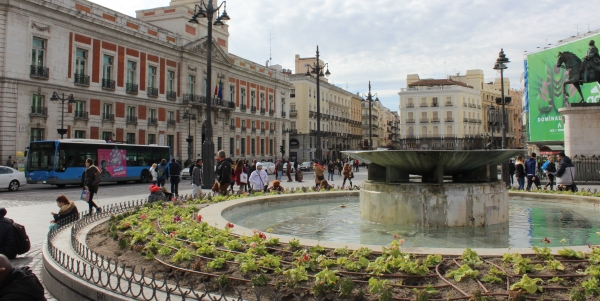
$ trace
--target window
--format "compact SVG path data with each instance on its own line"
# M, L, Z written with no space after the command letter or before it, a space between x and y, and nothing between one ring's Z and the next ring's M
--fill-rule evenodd
M87 120L86 102L84 101L76 101L75 106L75 118L86 118Z
M114 59L113 57L108 55L104 55L103 58L103 79L106 80L110 80L112 79L113 65Z
M246 89L244 88L242 88L240 89L241 103L245 105L246 103Z
M232 126L235 127L235 119L231 118L229 123L231 127Z
M112 113L112 104L105 103L103 107L103 111L105 114L109 114Z
M32 60L31 65L35 66L42 67L44 66L45 54L46 45L46 41L42 39L34 37L33 39L32 48Z
M156 117L156 109L149 109L149 116L151 119L155 119Z
M148 138L147 140L149 145L152 144L156 144L156 134L148 134Z
M127 133L126 136L126 143L129 144L135 144L136 142L135 137L135 133Z
M136 108L133 106L128 106L127 109L127 119L128 121L132 121L131 119L137 115L135 114Z
M295 130L296 130L296 122L290 122L290 129Z
M173 71L167 71L167 92L172 92L174 91L175 83L175 72Z
M255 91L251 91L251 97L250 95L251 101L251 107L255 107Z
M230 157L232 157L234 156L234 138L230 138L229 141L229 145L230 153L229 151Z
M108 121L114 120L114 116L112 113L112 104L105 103L103 106L103 110L102 117L103 120L110 120Z
M265 95L264 93L260 93L260 108L263 109L265 108Z
M173 111L169 111L167 112L168 116L168 119L171 120L175 120L175 113Z
M264 130L265 128L265 123L264 122L260 122L260 126L261 130Z
M102 132L102 139L106 141L112 140L112 132Z
M251 121L251 128L252 130L256 129L256 122L255 121Z
M189 75L188 82L188 93L193 95L195 92L195 84L196 86L195 77L194 75Z
M438 107L438 99L437 97L433 97L432 104L433 107Z
M136 70L137 63L132 61L127 61L127 68L126 83L129 84L135 84Z
M169 146L173 152L175 145L175 136L173 135L167 135L167 146Z
M270 110L274 110L274 106L273 95L269 95L269 108Z
M229 100L233 102L234 100L235 86L231 85L230 84L230 88L229 90L230 94L230 98Z
M269 144L269 149L270 153L268 154L273 155L274 153L274 140L272 139L270 139Z
M255 143L255 139L253 138L251 138L251 148L250 152L253 157L255 154L256 147Z
M86 131L75 130L74 133L74 138L76 138L85 139L86 137Z
M244 157L246 153L246 142L245 138L241 138L241 148L240 146L241 152L241 156Z
M148 77L148 87L151 88L156 88L156 83L157 67L153 66L149 66Z
M265 153L265 141L264 139L260 139L260 152L263 157Z
M75 74L78 75L85 75L86 73L86 67L87 51L83 50L84 49L77 48L76 51L76 55Z
M222 150L223 148L223 139L222 137L218 137L217 140L217 150Z
M290 92L290 96L291 98L295 98L295 89L291 89Z
M408 98L407 101L407 107L414 107L414 102L413 98Z
M32 113L36 113L40 114L44 107L44 96L40 95L33 95L32 100Z
M30 135L30 141L40 141L44 140L44 129L42 128L31 128Z

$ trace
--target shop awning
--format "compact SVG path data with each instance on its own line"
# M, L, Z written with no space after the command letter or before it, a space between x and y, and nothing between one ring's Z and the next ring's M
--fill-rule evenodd
M556 155L560 153L560 152L564 152L564 147L560 145L545 145L540 148L540 154L543 155Z

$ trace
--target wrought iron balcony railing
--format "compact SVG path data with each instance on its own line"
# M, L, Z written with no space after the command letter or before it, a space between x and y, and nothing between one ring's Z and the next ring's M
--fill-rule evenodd
M158 121L157 118L150 118L146 119L148 120L148 125L158 125Z
M86 111L74 111L74 119L79 120L88 120L88 112Z
M76 85L85 86L89 86L90 84L89 79L90 81L90 77L86 75L82 74L74 74L74 84Z
M247 106L245 104L241 104L240 107L240 111L245 112L247 110Z
M126 93L131 94L137 94L138 92L138 85L136 84L131 83L127 83L126 86Z
M138 119L137 116L135 116L127 115L126 118L126 123L129 124L137 124Z
M258 109L254 106L251 106L251 110L250 108L251 113L256 113L256 109Z
M176 120L174 119L167 119L167 126L176 126Z
M166 94L166 98L169 100L176 100L177 92L173 91L167 91Z
M265 108L260 108L260 114L263 115L267 112L266 111Z
M41 66L31 65L30 68L30 77L36 78L47 79L49 78L49 68L48 68Z
M47 115L47 107L36 106L32 106L30 116L39 116L46 117Z
M102 121L109 122L114 122L114 114L106 113L102 113Z
M158 88L147 87L147 93L148 97L158 97Z
M297 117L297 111L295 110L291 111L290 112L290 118L293 117Z
M115 82L114 80L106 79L102 79L102 89L109 90L115 90Z

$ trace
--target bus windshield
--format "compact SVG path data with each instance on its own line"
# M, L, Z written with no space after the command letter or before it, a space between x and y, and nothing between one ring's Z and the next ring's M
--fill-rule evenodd
M54 168L55 152L55 142L39 142L37 143L31 143L30 145L27 164L27 171L47 170L51 170Z

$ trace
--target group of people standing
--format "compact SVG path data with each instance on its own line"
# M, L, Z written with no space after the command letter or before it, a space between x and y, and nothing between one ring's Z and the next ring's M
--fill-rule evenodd
M555 184L558 190L568 190L575 191L576 187L574 183L576 169L570 158L566 156L564 152L558 153L558 167L556 164L553 157L549 157L547 161L539 168L536 153L532 153L530 157L526 161L522 155L518 156L514 164L511 159L509 170L512 183L513 175L516 176L519 190L525 190L530 191L535 184L536 189L548 189L553 190ZM542 188L540 178L540 170L548 176L548 183ZM524 181L527 180L526 187Z
M350 162L342 163L339 159L335 162L331 161L330 160L326 167L322 165L316 160L313 164L315 183L316 187L322 189L327 189L331 186L328 181L334 181L333 177L337 167L338 175L343 176L342 188L344 188L347 180L348 180L351 188L353 186L352 181L354 177L354 172ZM328 173L328 178L325 180L324 173L326 169Z

